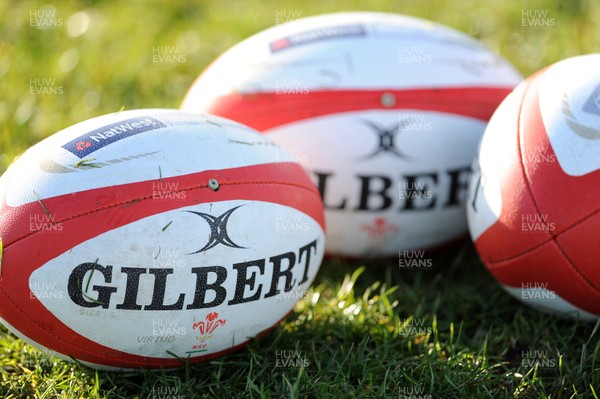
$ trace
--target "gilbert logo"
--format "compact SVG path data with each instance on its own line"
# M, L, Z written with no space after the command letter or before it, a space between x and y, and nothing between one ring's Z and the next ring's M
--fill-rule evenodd
M197 344L192 346L192 350L187 352L188 354L206 352L208 347L207 341L213 338L215 330L219 327L226 325L226 319L219 318L219 314L216 312L212 312L205 315L205 320L196 322L192 325L192 329L197 332L196 338Z
M368 154L362 158L366 160L373 158L381 154L389 154L401 159L411 158L402 152L396 147L395 140L401 129L400 123L396 123L388 127L382 126L371 121L364 120L363 124L369 127L378 137L378 143L376 148L369 154Z
M205 213L194 211L186 211L195 214L201 217L209 224L210 230L210 236L208 241L205 246L190 254L195 254L206 251L220 244L233 248L245 248L234 243L227 232L227 224L231 214L243 205L238 206L230 209L218 217Z
M568 93L565 92L563 96L562 107L562 112L566 122L570 129L577 135L585 139L592 140L600 140L600 130L592 126L585 125L580 122L572 110ZM582 111L595 116L600 116L600 84L598 84L595 89L582 107Z

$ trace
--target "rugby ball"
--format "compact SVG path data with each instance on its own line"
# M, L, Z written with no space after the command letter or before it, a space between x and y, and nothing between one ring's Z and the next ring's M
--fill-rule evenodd
M468 219L471 236L484 264L510 294L535 308L584 319L597 319L600 314L600 266L598 262L598 250L600 246L600 216L598 199L600 195L600 54L571 58L557 63L535 74L516 88L500 106L492 118L482 140L469 191Z
M161 109L124 111L91 119L56 133L25 152L0 179L0 236L3 246L0 273L0 317L3 324L27 342L60 357L104 369L173 368L189 362L203 361L233 350L277 325L292 309L314 279L324 254L324 213L319 194L300 164L279 161L282 149L253 130L222 118Z
M265 30L231 48L210 65L189 90L180 108L193 112L208 112L241 122L262 132L279 144L308 170L323 198L327 224L327 253L350 257L397 256L399 251L437 247L467 234L464 204L466 187L476 149L487 122L500 102L521 80L519 73L508 63L473 39L457 31L423 20L399 15L365 12L349 12L301 19Z

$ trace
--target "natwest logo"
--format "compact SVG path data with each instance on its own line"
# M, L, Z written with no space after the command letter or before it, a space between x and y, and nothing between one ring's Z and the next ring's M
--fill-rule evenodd
M273 53L297 46L312 43L318 41L336 39L349 37L364 36L366 32L363 26L359 24L349 24L345 25L341 25L319 28L297 33L291 36L280 38L270 43L270 48Z
M287 292L309 281L309 269L311 265L311 256L317 253L317 239L293 251L284 252L264 258L235 263L227 267L219 265L201 266L189 268L172 268L118 267L89 262L80 264L73 269L68 278L68 294L71 301L80 307L125 310L184 310L211 308L219 305L228 300L227 305L233 305L276 296L282 291ZM180 290L176 300L165 304L167 288ZM195 279L194 290L182 292L180 288L182 281ZM100 273L102 284L90 284L92 274ZM116 305L112 299L115 293L120 293L123 300ZM236 287L229 291L226 287ZM119 284L112 284L113 280Z
M163 122L151 117L137 117L110 124L94 130L76 138L62 146L62 147L80 158L88 155L103 147L127 137L148 131L162 128L167 126Z

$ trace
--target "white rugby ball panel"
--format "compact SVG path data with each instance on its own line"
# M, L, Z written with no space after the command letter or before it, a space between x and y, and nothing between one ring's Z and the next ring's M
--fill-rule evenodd
M561 316L566 316L587 321L594 321L598 319L598 316L579 308L560 297L556 292L541 288L521 288L502 285L505 290L513 297L539 310Z
M243 343L279 321L294 305L310 285L317 272L324 249L324 233L316 221L298 210L276 204L252 201L226 201L182 208L148 217L110 231L80 244L36 269L29 278L32 293L52 314L77 333L101 345L134 355L161 358L169 357L167 350L182 358L202 356L221 351ZM215 311L225 324L218 326L218 333L206 340L206 351L194 352L201 332L194 328L194 323L205 322L205 316ZM225 226L227 237L222 241L238 248L222 244L198 253L212 240L211 225L203 218L209 215L218 217L232 210ZM200 303L194 292L204 281L215 287L206 289L204 299ZM284 220L292 220L301 225L301 229L287 229ZM98 327L97 323L109 323L115 327L108 336L106 330ZM163 281L161 300L156 303L157 285ZM43 290L46 286L56 287L59 297ZM279 273L290 270L290 278L285 274L277 275L272 260L276 261ZM257 306L270 310L257 316ZM107 292L108 303L103 302L102 292ZM283 253L287 256L281 260L273 258ZM201 268L208 268L206 278ZM156 309L161 306L174 309ZM83 265L96 264L96 268ZM160 228L169 225L165 232Z
M76 124L53 135L34 146L24 153L5 174L0 182L0 189L6 193L7 204L14 207L46 198L95 188L112 186L130 182L151 180L192 173L199 170L222 169L277 162L285 156L284 151L268 139L243 125L216 116L189 114L175 110L133 110L106 115ZM81 154L74 148L80 142Z
M244 40L223 54L209 66L195 83L196 90L188 93L185 101L205 108L211 98L235 93L280 92L292 91L296 94L324 90L345 90L402 89L438 87L512 87L522 79L519 73L507 62L473 39L463 33L432 22L408 16L366 12L350 12L305 18L273 27ZM274 51L273 46L281 42L289 43L284 48Z

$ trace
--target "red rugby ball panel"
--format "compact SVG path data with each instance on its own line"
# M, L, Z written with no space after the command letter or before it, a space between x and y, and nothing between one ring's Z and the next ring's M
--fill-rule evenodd
M137 110L102 116L65 129L31 148L0 177L0 235L4 245L0 276L0 318L9 329L32 344L97 368L131 369L181 366L185 360L202 361L235 349L272 328L289 313L314 279L324 253L324 215L320 196L300 164L279 161L282 149L252 130L222 118L189 114L172 110ZM291 221L303 229L289 228Z
M564 60L537 73L521 84L502 103L492 118L482 140L470 187L467 211L470 231L480 256L488 268L510 293L528 304L554 313L567 314L577 318L596 319L600 313L600 269L596 260L600 243L599 194L600 176L600 55L587 55Z

